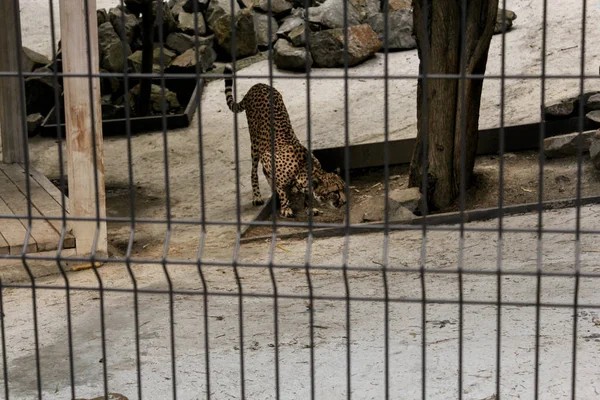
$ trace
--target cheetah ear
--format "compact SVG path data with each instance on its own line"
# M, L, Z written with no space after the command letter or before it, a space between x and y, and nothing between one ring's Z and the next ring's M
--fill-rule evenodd
M340 176L341 176L341 170L338 166L334 171L334 173Z

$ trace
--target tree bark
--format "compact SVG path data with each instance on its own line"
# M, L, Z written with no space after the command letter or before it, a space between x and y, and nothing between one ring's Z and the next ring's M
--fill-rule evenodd
M409 187L422 187L423 173L427 170L427 207L432 210L443 208L452 203L458 194L461 180L461 166L464 168L465 186L471 181L477 146L479 113L483 79L427 78L418 80L417 99L418 132L409 172ZM467 74L484 74L498 7L498 0L413 0L413 17L420 61L419 74L458 75L463 71ZM461 3L466 3L466 26L462 29ZM423 153L424 135L427 135L425 158ZM465 149L463 166L461 164L461 147ZM464 40L465 47L463 55L461 49Z

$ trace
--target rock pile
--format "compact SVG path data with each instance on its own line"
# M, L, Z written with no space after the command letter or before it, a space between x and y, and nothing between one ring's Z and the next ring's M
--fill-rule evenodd
M600 125L600 92L593 91L591 92L587 92L582 95L568 97L547 103L544 107L544 119L548 121L565 120L578 117L582 104L585 115L586 122L591 124Z
M152 1L154 50L152 72L157 73L192 73L214 70L214 61L240 60L238 65L255 58L256 54L273 46L273 61L279 69L304 70L311 67L342 67L346 64L351 67L364 61L383 49L385 38L385 17L379 0L273 0L177 0L125 0L123 6L97 10L100 71L114 73L140 73L142 68L143 26L141 12L147 2ZM388 27L387 44L390 51L416 49L411 0L389 0L388 5ZM53 77L31 77L26 80L28 115L39 114L45 117L54 105ZM124 94L123 79L101 78L103 118L118 118L124 116ZM62 73L62 55L59 49L54 62L24 47L23 56L26 72L41 70L51 72L55 68ZM176 113L186 106L175 94L166 89L165 95L168 113ZM500 9L496 32L509 30L516 16L512 11L506 10L506 23L502 25L502 13ZM152 101L157 100L158 93L152 87ZM344 33L344 17L346 13L348 32ZM348 51L347 61L344 54L346 38ZM134 90L137 82L130 84L130 90ZM156 104L152 104L151 109L157 113ZM133 98L138 92L131 92ZM135 108L130 115L135 116Z

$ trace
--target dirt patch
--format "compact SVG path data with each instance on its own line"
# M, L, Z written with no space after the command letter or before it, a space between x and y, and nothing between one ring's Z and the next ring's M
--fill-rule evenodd
M505 206L539 202L539 177L540 172L538 151L504 154L502 204ZM473 182L465 194L465 210L499 207L500 188L500 156L493 155L478 157L475 165ZM577 197L578 165L576 156L565 158L544 160L542 193L543 201L564 199ZM367 201L374 200L385 197L385 177L383 168L372 168L368 169L352 171L349 184L350 190L350 206ZM600 195L600 171L595 170L588 155L584 155L581 165L580 196ZM408 188L408 164L389 167L389 190ZM334 210L321 207L323 214L312 218L315 223L342 223L346 212L345 208ZM296 217L292 219L276 218L280 222L306 222L308 219L305 212L301 211L302 202L297 197L294 202ZM256 227L248 232L247 237L266 235L273 230L269 227ZM444 209L430 213L430 215L460 210L460 198ZM282 233L289 233L303 229L282 227L277 230Z
M108 218L125 218L130 219L134 217L138 219L145 218L165 218L165 207L164 196L152 194L140 186L135 187L133 194L134 208L134 214L131 213L131 193L128 185L122 184L106 184L106 214ZM109 222L106 227L110 230L109 241L113 251L123 255L128 248L132 222ZM155 235L151 224L136 223L135 234L132 250L134 254L139 254L143 250L153 245L162 244L164 239L162 235ZM60 190L60 180L55 178L49 180ZM68 198L68 187L65 187L65 194ZM171 199L171 205L177 203Z

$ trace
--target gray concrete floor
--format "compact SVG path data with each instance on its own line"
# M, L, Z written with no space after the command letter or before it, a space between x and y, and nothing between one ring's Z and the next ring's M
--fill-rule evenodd
M268 268L240 268L241 284L245 296L240 316L235 278L230 267L204 267L210 295L206 311L200 295L186 294L174 295L174 326L178 399L205 399L206 380L204 312L209 315L209 367L212 399L240 398L240 319L243 323L246 398L275 399L274 328L273 288ZM389 333L390 391L392 398L420 399L422 358L421 283L417 271L424 245L426 268L452 272L458 267L460 237L458 231L429 231L424 241L420 231L405 231L389 235L389 297L408 301L390 303L388 313ZM350 308L351 389L355 399L384 397L384 332L383 281L381 272L356 270L361 267L377 267L382 260L383 234L352 236L346 246L344 237L312 241L311 263L316 266L340 266L346 249L350 295L378 301L351 301ZM308 398L311 386L310 371L308 289L303 269L307 242L296 240L279 242L273 255L275 264L298 268L275 269L278 300L279 355L281 399ZM344 398L346 391L347 328L344 280L341 271L312 268L311 277L314 293L315 374L314 387L317 398ZM463 347L462 376L464 399L481 400L495 394L497 307L486 303L496 301L498 283L494 275L463 275L463 300L484 303L463 305L462 343ZM456 273L425 274L426 299L454 301L449 304L428 304L426 310L426 397L434 399L457 398L459 333L459 281ZM564 399L571 391L574 279L569 277L543 277L540 291L542 303L553 305L540 307L539 366L539 398ZM500 251L503 271L536 271L537 247L540 243L542 272L574 272L576 248L580 250L580 272L599 273L597 235L582 235L578 243L573 234L544 234L541 241L532 233L504 233ZM140 348L143 398L170 399L172 389L169 305L168 294L139 294ZM535 307L516 304L502 307L501 332L501 397L533 399L535 362ZM70 391L65 291L37 289L37 301L43 398L66 399ZM131 293L104 292L106 360L109 390L137 399L136 360L133 297ZM102 394L103 372L99 292L72 290L70 299L77 397L90 397ZM36 375L30 289L4 289L9 388L12 398L25 399L35 397ZM600 305L597 279L580 278L577 335L577 399L595 399L600 390L596 353L600 350L599 310L586 306ZM498 236L495 232L466 231L463 243L462 268L493 271L497 268ZM502 300L515 303L536 303L536 278L531 276L508 275L501 278ZM162 265L143 264L132 267L139 289L168 289ZM175 289L199 291L202 287L196 267L169 265L168 271ZM125 266L114 264L98 269L105 288L133 288ZM544 213L545 228L574 228L575 210L560 210ZM239 261L258 264L268 262L267 244L244 245ZM68 274L71 286L95 288L98 284L91 270ZM600 206L587 206L581 209L582 230L599 226ZM505 218L506 228L535 228L536 214ZM60 277L39 278L39 285L61 286L64 282ZM497 220L467 224L467 228L497 227ZM398 267L416 271L398 272Z

